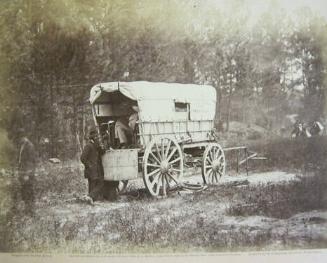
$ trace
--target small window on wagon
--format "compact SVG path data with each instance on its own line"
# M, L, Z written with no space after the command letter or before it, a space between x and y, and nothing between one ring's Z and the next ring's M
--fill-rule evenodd
M178 112L188 112L188 107L189 109L188 103L176 102L175 103L175 111Z
M187 103L179 102L175 101L175 112L179 114L179 115L183 115L184 118L190 120L190 107L189 103Z

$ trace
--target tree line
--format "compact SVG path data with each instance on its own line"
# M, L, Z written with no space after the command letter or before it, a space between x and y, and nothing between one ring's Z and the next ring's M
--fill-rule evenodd
M118 81L135 81L139 80L207 84L213 85L217 90L217 103L216 122L223 121L227 132L232 120L261 126L272 131L278 131L283 125L285 114L297 114L307 121L326 117L325 105L327 44L327 29L325 19L315 15L308 9L301 9L292 17L272 2L270 11L261 14L254 22L246 7L246 1L231 0L224 10L205 1L169 0L165 1L101 0L94 1L34 0L5 0L0 3L1 38L0 69L1 100L0 117L2 145L6 142L5 136L14 141L16 128L24 127L44 157L74 158L83 145L85 131L92 122L88 98L90 88L99 82Z

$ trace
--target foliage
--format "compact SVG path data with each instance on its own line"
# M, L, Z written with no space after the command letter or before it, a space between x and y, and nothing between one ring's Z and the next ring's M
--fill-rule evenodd
M303 138L303 137L291 139L285 138L275 138L264 142L254 143L251 145L250 149L255 151L261 156L267 157L267 160L249 161L251 171L256 168L264 166L267 170L271 169L288 170L297 169L300 171L309 172L318 168L322 168L327 157L327 136L318 136L320 137Z
M258 124L275 132L282 128L285 114L299 113L300 117L309 120L325 117L325 101L327 46L326 21L307 11L298 12L295 18L289 17L277 6L264 13L255 22L247 11L246 1L229 1L223 9L208 0L200 4L195 1L162 1L104 0L92 1L16 0L0 2L0 29L2 37L0 41L0 77L2 106L0 110L0 123L12 139L18 126L25 126L39 149L40 159L55 156L65 159L76 157L82 146L86 127L92 123L87 99L90 87L102 81L132 81L139 80L212 84L217 90L217 110L216 119L226 122L227 131L232 120Z
M304 177L300 177L298 181L295 181L288 184L280 185L263 185L254 187L252 186L246 187L240 192L236 192L233 200L237 200L228 207L228 214L236 216L242 216L259 215L280 218L288 218L292 216L296 213L315 210L318 209L326 209L327 205L327 197L325 189L327 185L326 170L322 170L317 172L314 176Z

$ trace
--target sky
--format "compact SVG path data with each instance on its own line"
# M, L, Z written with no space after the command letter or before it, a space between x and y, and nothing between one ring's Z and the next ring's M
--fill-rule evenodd
M298 9L304 7L310 7L313 12L323 17L327 20L327 0L243 0L244 3L251 13L251 15L258 16L263 13L267 11L271 8L272 2L274 6L279 6L285 10L285 11L291 15ZM208 0L218 7L225 8L231 3L227 0ZM198 2L201 3L201 1Z
M316 13L326 18L327 20L327 1L325 0L278 0L279 4L285 8L287 10L293 11L297 8L302 7L309 7ZM260 1L258 2L262 2L264 1Z

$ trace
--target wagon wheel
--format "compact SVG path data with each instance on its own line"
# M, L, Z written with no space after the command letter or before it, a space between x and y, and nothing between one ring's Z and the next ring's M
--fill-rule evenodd
M118 194L119 194L123 193L126 189L128 184L128 180L123 180L119 181L119 182L117 186L117 190Z
M174 186L178 186L180 180L183 175L183 157L181 148L178 143L174 139L166 138L156 138L150 142L145 151L143 159L143 177L144 183L147 189L151 195L156 196L161 195L165 196L168 190Z
M224 176L225 172L225 167L226 165L224 152L222 148L219 144L215 143L212 143L207 146L205 150L203 155L202 166L202 174L203 180L205 184L212 184L217 183L222 176Z

